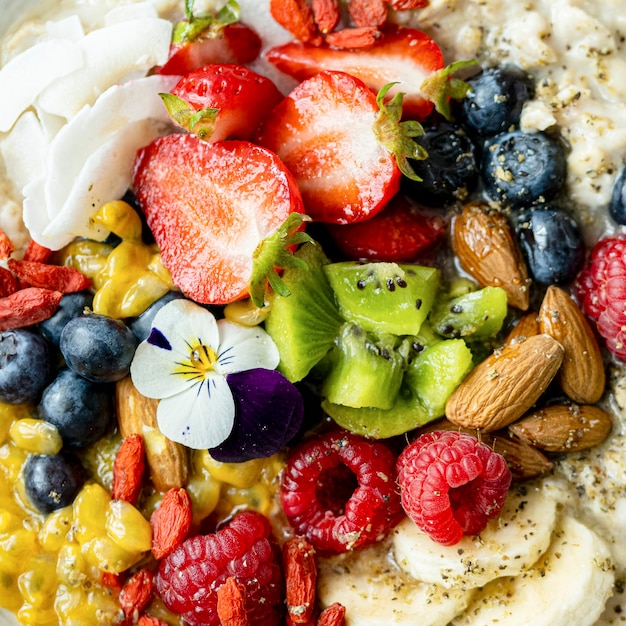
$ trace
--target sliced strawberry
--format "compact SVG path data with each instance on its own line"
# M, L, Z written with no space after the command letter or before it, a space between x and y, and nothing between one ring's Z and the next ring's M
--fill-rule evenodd
M163 66L157 69L158 73L170 75L183 75L204 65L211 63L247 64L255 60L261 51L262 42L256 31L239 22L240 12L237 3L233 0L229 0L223 8L215 14L193 15L193 0L185 0L186 19L176 24L174 29L169 59Z
M303 205L295 180L274 153L249 142L232 140L213 143L204 142L191 134L174 134L157 139L139 152L134 166L133 181L135 193L160 250L163 262L171 274L175 285L189 297L200 303L226 304L251 294L251 282L257 287L255 300L262 306L267 277L276 289L274 267L287 267L294 256L285 252L285 247L303 240L304 233L289 234L301 226Z
M432 249L435 244L442 240L447 230L447 223L444 217L435 211L419 206L404 195L399 194L379 213L369 220L347 225L328 225L327 229L336 247L351 260L375 260L399 262L414 262L423 253Z
M169 94L161 94L170 115L175 122L185 129L196 134L203 140L217 141L228 138L250 139L257 129L260 123L284 97L271 80L241 65L227 64L210 64L195 70L183 77Z
M425 80L444 69L443 53L434 40L417 29L388 27L377 41L367 48L351 49L334 48L326 44L319 45L291 42L269 49L265 54L266 58L282 72L302 81L323 70L339 70L358 77L376 92L388 83L396 83L389 92L390 97L399 92L404 92L403 109L406 116L421 120L430 114L434 107L433 98L421 88Z
M315 221L343 224L365 220L380 211L399 189L402 164L407 162L402 155L413 150L414 142L407 144L399 120L401 109L380 110L380 100L361 80L343 72L321 72L299 84L274 110L262 126L258 138L260 143L278 154L297 180L308 215ZM424 158L413 153L411 158Z

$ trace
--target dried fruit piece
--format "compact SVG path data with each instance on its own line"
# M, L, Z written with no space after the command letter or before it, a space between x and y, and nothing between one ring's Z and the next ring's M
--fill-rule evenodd
M381 34L377 27L364 26L366 27L344 28L328 34L326 38L326 43L333 48L347 50L357 50L361 48L367 48L371 46L380 38Z
M101 575L101 584L108 589L112 590L118 593L120 592L123 586L123 575L107 571L103 571Z
M28 287L19 290L7 296L0 298L0 331L19 328L33 325L51 317L56 310L63 296L61 292L35 287Z
M5 297L10 295L14 293L19 290L20 286L18 281L16 277L7 269L1 266L0 267L0 297Z
M524 311L529 307L529 288L530 282L525 262L518 244L507 218L502 212L492 209L486 202L472 202L465 205L461 214L454 222L452 244L462 268L478 281L481 286L491 286L500 287L506 291L509 305Z
M0 260L8 259L14 251L14 245L10 239L2 229L0 229Z
M606 378L602 354L594 333L587 319L569 295L561 288L551 285L547 289L540 308L539 319L540 330L556 339L564 348L563 362L558 373L558 380L565 394L575 402L582 404L595 404L602 396L605 389Z
M612 420L608 413L599 407L593 405L563 404L555 404L532 412L509 426L509 431L524 441L543 450L554 452L571 452L586 449L597 445L606 439L612 428Z
M341 604L336 602L326 608L321 612L316 624L316 626L344 626L345 620L346 608Z
M32 261L21 261L13 259L8 259L8 269L14 273L18 278L32 286L44 288L65 293L69 293L81 291L89 288L92 284L92 280L74 268L67 266L60 266Z
M539 334L518 342L506 345L494 353L474 368L452 395L446 405L446 417L455 424L472 429L479 429L489 432L505 427L523 415L537 400L547 387L556 374L562 362L564 350L560 343L548 335Z
M137 622L138 626L168 626L167 623L155 617L147 615L142 615Z
M192 515L192 503L190 497L184 488L174 488L165 493L159 507L151 514L150 522L152 529L152 553L156 559L162 559L171 553L185 540L191 527Z
M386 22L387 16L387 8L384 0L350 0L347 6L349 15L355 27L372 27L377 28L381 26Z
M340 10L338 0L312 0L311 5L315 22L318 28L322 34L328 34L335 28L340 18Z
M315 604L317 573L317 567L315 559L315 550L305 538L296 536L286 541L282 548L283 560L283 566L285 574L287 613L293 624L307 624L312 617Z
M48 263L53 251L47 248L33 240L30 240L25 251L23 258L24 261L28 261L44 263Z
M390 7L394 10L398 11L402 11L425 7L429 5L429 0L386 0Z
M250 623L247 616L245 605L245 588L243 584L237 582L234 577L229 576L221 587L217 591L217 614L219 618L221 626L249 626Z
M154 591L154 576L151 570L144 567L133 574L124 585L119 596L119 603L123 610L126 617L137 617L146 607L152 598Z
M145 467L145 449L142 436L138 434L133 434L124 439L116 455L113 467L112 498L124 500L134 505L137 503L142 485Z
M322 41L317 28L312 10L305 0L270 0L270 13L277 23L287 30L298 40L304 43L309 42L318 44Z

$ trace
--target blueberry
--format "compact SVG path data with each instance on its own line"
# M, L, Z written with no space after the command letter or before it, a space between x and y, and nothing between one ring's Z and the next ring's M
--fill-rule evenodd
M83 448L96 442L105 434L113 419L113 409L111 389L109 385L90 381L69 369L62 369L54 380L44 391L37 409L40 418L56 426L63 440L64 446L71 448Z
M545 206L520 212L517 217L516 231L532 278L538 283L545 285L566 283L574 279L583 265L585 252L581 230L576 220L563 209L556 206Z
M612 190L612 194L609 206L609 212L614 221L618 224L622 225L626 225L626 168L625 166L621 173L616 180Z
M421 182L405 179L406 191L419 202L430 206L441 207L451 203L456 199L464 199L477 183L479 173L477 163L475 146L461 127L445 122L434 125L424 125L425 133L415 139L428 151L428 159L410 162L415 172L422 180Z
M62 330L69 320L83 314L85 307L92 307L93 295L88 290L64 295L55 313L49 318L39 324L39 331L49 342L58 347Z
M518 126L522 109L525 102L533 97L534 87L531 77L519 68L511 66L487 68L467 81L472 88L462 102L461 111L461 119L466 126L476 132L486 136L490 136L506 131Z
M152 304L140 315L129 323L129 327L135 336L138 342L145 340L149 335L151 330L152 322L157 312L167 303L175 299L185 298L183 294L177 291L170 291Z
M542 132L526 133L518 130L501 134L487 141L484 148L481 166L481 172L487 193L493 198L517 207L524 205L551 200L561 189L564 183L566 174L566 156L564 146L560 140Z
M34 331L25 329L4 330L0 335L0 401L9 404L21 404L37 401L44 389L54 377L55 368L52 358L52 352L49 345L43 337Z
M35 507L43 514L48 514L72 504L85 482L85 471L78 459L71 455L62 453L55 455L31 455L24 464L24 479L26 492Z
M95 382L113 382L121 379L129 373L130 365L136 349L137 341L131 330L124 322L104 315L90 314L74 318L65 325L60 338L60 349L69 368L84 377Z

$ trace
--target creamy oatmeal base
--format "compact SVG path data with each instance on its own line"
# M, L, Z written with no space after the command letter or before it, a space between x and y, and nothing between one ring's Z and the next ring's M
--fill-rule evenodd
M411 14L398 15L397 20L425 30L442 46L447 61L476 58L481 64L513 63L529 71L536 79L536 98L525 105L521 125L526 131L541 130L557 125L570 147L568 162L568 194L572 209L584 225L588 243L616 230L607 217L607 208L614 180L626 162L626 0L540 0L533 2L498 0L431 0L429 7ZM597 626L626 623L626 599L623 592L626 570L626 460L624 451L626 404L626 368L611 365L610 391L604 403L616 418L611 438L596 449L563 457L550 476L536 482L544 497L557 499L562 510L570 513L597 532L607 544L616 569L615 592ZM67 1L43 3L43 8L5 39L0 51L2 66L14 55L34 44L45 29L45 21L77 12L87 30L98 27L107 11L114 6L133 3L105 0L91 3ZM397 571L388 557L388 545L378 546L374 568L360 556L351 556L352 568L365 569L361 581L372 597L388 598L388 587L394 585L399 604L406 593L417 594L407 576ZM22 192L8 174L10 163L0 162L0 225L20 248L29 240L21 219ZM239 0L243 21L257 27L266 45L281 43L291 38L269 17L268 0ZM180 18L180 3L173 0L151 0L162 17ZM285 92L294 84L260 61L255 68L273 77ZM395 611L404 612L402 606L395 606L393 615L385 613L386 624L394 624ZM197 2L197 9L214 7L220 2ZM427 606L436 605L437 597L420 598ZM0 148L5 144L10 134L0 135Z

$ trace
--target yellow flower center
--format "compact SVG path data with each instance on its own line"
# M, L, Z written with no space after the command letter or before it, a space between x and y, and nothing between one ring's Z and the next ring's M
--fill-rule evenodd
M191 380L206 378L207 374L216 370L216 366L218 363L218 357L216 353L212 348L201 343L194 345L190 345L189 359L177 363L177 367L173 372Z

